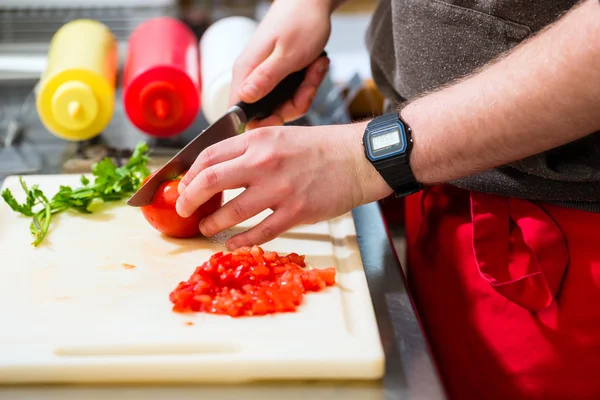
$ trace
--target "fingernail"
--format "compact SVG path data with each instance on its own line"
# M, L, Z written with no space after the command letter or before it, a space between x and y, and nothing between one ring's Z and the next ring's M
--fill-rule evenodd
M206 231L206 226L205 219L202 219L199 224L199 229L201 234L205 236L209 236Z
M242 93L243 93L250 98L254 99L260 96L259 95L258 89L254 84L250 83L248 83L241 88Z
M324 75L327 71L329 66L329 62L325 62L327 63L323 63L318 66L317 71L320 75Z
M232 251L236 250L239 246L237 245L235 240L231 240L226 242L226 246L227 250Z

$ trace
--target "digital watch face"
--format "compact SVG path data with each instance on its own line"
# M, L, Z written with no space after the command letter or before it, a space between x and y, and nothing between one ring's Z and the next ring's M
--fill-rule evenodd
M372 131L369 137L369 152L374 161L396 154L401 153L406 149L406 144L404 130L403 126L399 123L395 123Z

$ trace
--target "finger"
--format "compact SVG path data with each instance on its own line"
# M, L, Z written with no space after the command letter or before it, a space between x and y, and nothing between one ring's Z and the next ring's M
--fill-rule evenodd
M270 215L260 223L254 227L246 231L236 235L229 239L226 244L229 251L244 246L261 245L274 239L286 231L292 228L296 223L296 217L293 216L284 209L277 209L274 213Z
M286 103L279 109L276 112L281 118L285 122L293 121L306 113L309 109L328 70L330 61L328 57L321 57L307 68L306 78L294 95L291 101Z
M243 161L239 158L238 158L214 165L202 170L184 189L177 200L176 207L176 211L181 217L186 218L193 214L198 207L206 202L214 195L225 190L239 188L245 186L248 172L248 169L243 167Z
M322 56L316 60L308 67L306 75L305 83L311 85L318 87L319 86L329 70L330 63L330 59L326 56Z
M275 114L261 120L253 120L248 122L246 126L246 130L251 130L256 129L261 127L276 126L280 126L284 124L284 122L279 115Z
M237 136L222 141L210 146L201 152L187 172L182 178L179 183L178 188L180 195L194 178L203 170L211 166L239 157L245 153L248 147L247 137L243 136Z
M308 67L305 79L290 101L286 102L271 115L263 120L250 121L247 125L249 129L255 129L259 127L282 125L286 122L293 121L306 113L309 109L315 97L319 87L327 72L329 67L329 58L325 57L321 57Z
M247 220L267 209L271 206L272 201L272 197L267 193L249 188L237 196L226 203L216 211L201 221L199 228L201 232L204 236L212 236Z
M244 81L238 91L238 95L241 100L248 103L253 103L260 99L270 92L288 75L302 68L291 57L283 57L280 50L276 47L272 53L259 65L256 67Z
M230 107L240 101L239 90L242 84L255 68L261 64L273 51L275 45L275 41L267 43L267 45L254 46L250 44L238 58L235 62L232 74L232 81L230 89ZM262 41L251 38L250 43L262 43Z
M276 112L280 119L286 122L293 121L306 114L310 107L317 93L318 87L309 86L307 85L301 85L295 94L293 99L283 104Z

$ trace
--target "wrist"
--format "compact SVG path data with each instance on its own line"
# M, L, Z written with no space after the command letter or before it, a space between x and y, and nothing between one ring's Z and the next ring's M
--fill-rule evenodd
M382 199L393 193L392 189L366 157L363 142L363 136L369 121L351 124L352 134L348 136L350 142L351 152L355 167L355 173L357 185L360 189L362 199L361 204L365 204Z
M399 116L411 127L412 135L412 150L409 159L409 164L416 181L424 185L428 185L436 183L428 172L426 157L426 148L427 132L433 129L425 116L421 111L420 103L417 101L408 105L400 111Z

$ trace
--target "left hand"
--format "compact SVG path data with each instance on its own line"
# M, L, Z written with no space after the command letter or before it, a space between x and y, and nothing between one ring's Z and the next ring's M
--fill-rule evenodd
M270 208L274 212L256 226L231 238L226 244L229 250L249 245L260 245L273 239L297 225L315 223L342 215L356 207L383 198L393 192L364 156L362 137L367 122L356 124L312 127L280 126L259 128L220 142L204 150L180 182L179 190L181 194L177 203L177 212L183 217L190 215L202 204L217 193L228 189L247 188L241 194L227 203L200 223L200 232L206 236L211 236L236 225Z

